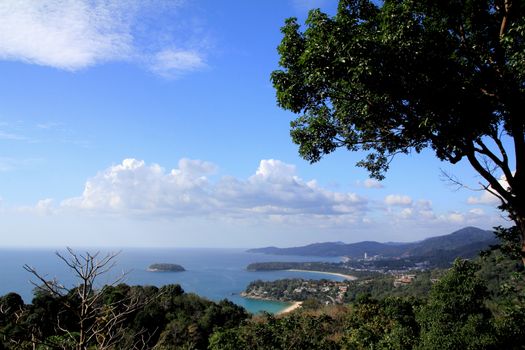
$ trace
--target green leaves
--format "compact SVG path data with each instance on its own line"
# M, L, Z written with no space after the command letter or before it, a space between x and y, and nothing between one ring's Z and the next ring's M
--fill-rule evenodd
M508 93L507 78L516 81L516 86L523 88L524 23L518 14L524 13L521 7L515 7L514 17L507 34L500 40L499 34L502 10L490 2L477 0L436 2L404 0L400 1L387 1L379 8L369 1L341 1L337 15L331 18L318 10L312 11L302 32L295 19L288 20L283 30L284 37L279 48L281 69L272 72L272 81L277 93L277 101L280 106L300 115L291 125L293 141L299 145L301 155L313 163L342 145L350 150L373 151L371 156L358 163L378 178L386 171L385 160L400 151L417 150L431 146L439 158L454 161L465 154L470 144L476 139L487 134L502 121L498 116L508 113L500 95ZM512 74L503 75L511 69Z
M434 285L427 303L421 307L417 317L421 327L421 342L418 348L425 349L484 349L493 348L496 343L494 328L491 314L485 306L485 302L488 296L487 289L483 281L475 275L480 266L466 260L456 260L451 270Z
M524 1L452 0L441 1L425 0L387 0L379 7L366 0L340 0L337 16L330 17L318 10L311 11L303 32L295 19L288 20L282 30L284 35L279 49L281 69L273 72L271 78L277 93L277 105L298 115L291 125L292 141L299 145L299 154L312 163L341 147L351 151L363 151L368 154L355 165L367 169L371 177L382 179L395 155L421 151L429 146L438 158L454 164L465 158L484 179L503 201L502 208L517 225L520 231L522 248L525 252L525 190L525 121L523 114L525 108L525 5ZM504 189L499 183L502 173L510 186ZM503 143L505 137L510 137L514 142ZM512 161L507 154L516 154Z

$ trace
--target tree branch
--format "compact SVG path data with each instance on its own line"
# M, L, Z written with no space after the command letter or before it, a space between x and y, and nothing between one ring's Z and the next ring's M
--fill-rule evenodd
M468 160L473 167L489 184L504 200L504 203L512 202L513 200L512 194L505 189L503 187L495 177L481 165L476 157L473 145L470 146L470 151L467 151L466 154Z
M505 0L504 2L503 17L501 22L499 35L501 38L504 34L506 30L508 19L510 9L512 5L511 2L511 0Z
M482 149L476 148L474 149L482 154L487 156L502 170L505 177L510 186L513 187L514 183L514 179L508 163L508 159L505 152L500 140L498 139L499 143L498 147L499 147L502 154L503 159L499 159L486 145L481 139L475 141Z

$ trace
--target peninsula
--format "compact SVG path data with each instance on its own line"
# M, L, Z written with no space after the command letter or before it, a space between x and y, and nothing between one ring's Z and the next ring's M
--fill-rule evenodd
M147 270L147 271L154 272L180 272L185 271L184 267L180 266L182 265L167 263L156 263L151 265L150 265Z
M313 262L260 262L249 264L246 269L249 271L276 271L280 270L297 271L328 274L342 277L349 280L353 280L360 274L358 271L352 270L339 263Z

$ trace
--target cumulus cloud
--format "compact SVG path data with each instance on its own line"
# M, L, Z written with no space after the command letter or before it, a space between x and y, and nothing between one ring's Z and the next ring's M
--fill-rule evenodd
M432 206L431 200L420 200L414 201L404 197L408 196L395 195L389 198L389 203L398 203L394 205L386 204L387 200L385 199L386 208L385 212L389 223L397 227L409 227L412 229L416 227L426 230L429 229L434 230L437 228L442 228L444 232L454 230L462 226L469 225L480 227L492 227L503 223L501 216L486 212L482 209L478 208L474 208L469 210L451 210L444 212L436 212Z
M416 209L418 214L422 219L427 220L431 220L436 218L435 214L433 210L431 201L427 200L418 200L415 205L415 209Z
M488 191L484 190L482 194L479 196L471 196L467 198L467 203L473 205L485 205L496 206L500 204L501 204L501 202L498 198Z
M400 214L402 218L409 218L413 216L414 212L415 211L411 208L404 208L401 212Z
M167 213L176 214L181 212L204 211L212 206L210 197L205 195L208 185L207 175L214 169L213 165L203 161L183 159L179 161L179 167L167 173L163 168L156 164L146 165L144 161L133 159L126 159L120 164L112 166L87 181L82 196L65 200L61 205L65 207L75 207L85 209L115 212L146 213L144 214Z
M387 205L387 211L393 220L427 221L428 222L436 219L436 215L432 207L432 203L428 200L419 200L415 202L407 196L393 195L385 197L385 202Z
M305 181L296 175L295 166L276 160L262 160L254 174L245 180L226 176L217 181L211 181L209 176L215 172L217 167L211 163L199 160L181 159L178 164L178 168L168 171L156 164L147 165L143 160L125 159L122 163L108 168L87 181L81 196L63 201L62 207L119 213L124 215L133 214L160 215L175 217L199 215L226 216L232 218L240 218L261 216L275 220L283 216L292 216L313 215L331 217L338 216L363 217L367 209L367 201L355 194L330 191L318 186L315 181Z
M358 181L357 184L358 186L362 186L369 189L380 189L384 187L382 183L379 181L375 179L371 179L369 178L363 181Z
M392 195L387 195L384 200L385 204L389 205L390 206L408 206L412 205L412 200L409 196L403 195L396 195L390 194Z
M472 196L468 197L467 202L468 204L475 205L497 205L501 204L500 200L488 191L484 191L480 196Z
M466 220L465 219L464 215L458 212L453 212L448 214L443 217L444 219L450 222L457 223L462 223Z
M302 230L342 234L389 228L388 232L404 232L408 230L424 232L447 232L465 225L491 227L502 223L502 217L475 207L468 210L459 210L452 208L446 212L435 212L429 200L414 200L407 195L393 194L377 201L368 199L351 192L330 190L313 180L300 178L295 166L275 159L262 159L254 169L252 175L242 178L231 176L218 176L218 166L207 161L183 158L171 169L137 159L130 158L106 168L87 180L79 196L63 200L58 204L50 199L43 199L31 207L16 208L16 212L40 216L57 215L64 217L84 217L83 212L90 218L140 221L150 218L157 222L179 225L189 222L230 227L247 227L268 230L282 229L283 225L295 232Z
M295 179L296 169L294 165L288 164L278 160L270 159L268 160L262 160L255 174L251 179L254 181L260 180L273 180L277 182L285 180L291 180Z
M35 206L25 206L17 207L14 211L21 213L30 213L38 215L38 216L42 216L54 214L56 210L56 206L54 204L54 200L50 198L46 198L38 201Z
M157 1L145 2L134 0L115 0L101 1L79 0L48 0L44 1L19 0L0 2L0 59L23 62L73 71L110 61L148 62L151 66L149 70L164 76L177 76L184 72L197 70L205 66L203 54L194 49L166 49L175 42L184 42L184 37L189 33L172 33L167 31L147 36L150 42L145 44L139 39L144 34L139 31L156 23L152 21L147 25L140 25L142 15L151 6L178 8L180 1L173 1L166 3ZM155 46L152 42L162 37L162 42ZM191 32L192 28L185 28L186 32Z
M443 223L461 225L469 225L488 228L507 223L505 219L499 215L487 213L482 209L478 208L475 208L467 211L452 211L438 215L433 222L439 223Z

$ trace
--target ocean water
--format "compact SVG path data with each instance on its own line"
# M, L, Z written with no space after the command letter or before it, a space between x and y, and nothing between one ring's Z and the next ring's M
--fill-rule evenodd
M341 281L342 277L309 272L279 271L250 272L245 269L247 265L254 262L277 261L339 261L339 258L302 257L294 256L276 256L252 253L248 253L241 249L199 249L182 248L148 249L127 248L120 250L100 251L100 257L109 252L120 252L116 259L116 265L108 274L100 276L98 280L99 285L110 283L124 275L123 282L132 285L151 285L160 286L168 284L180 284L185 291L195 293L211 300L218 301L226 298L254 313L263 311L275 313L287 307L288 303L243 298L239 295L251 281L259 279L268 281L286 278L329 279ZM66 249L0 249L0 296L10 292L15 292L21 295L25 302L31 302L34 286L31 281L36 282L35 278L23 268L24 263L31 266L48 279L55 278L67 286L75 286L74 275L62 261L55 255L56 250L67 257ZM153 263L173 263L182 265L187 271L181 272L148 272L147 267ZM75 253L96 253L98 249L75 249Z

